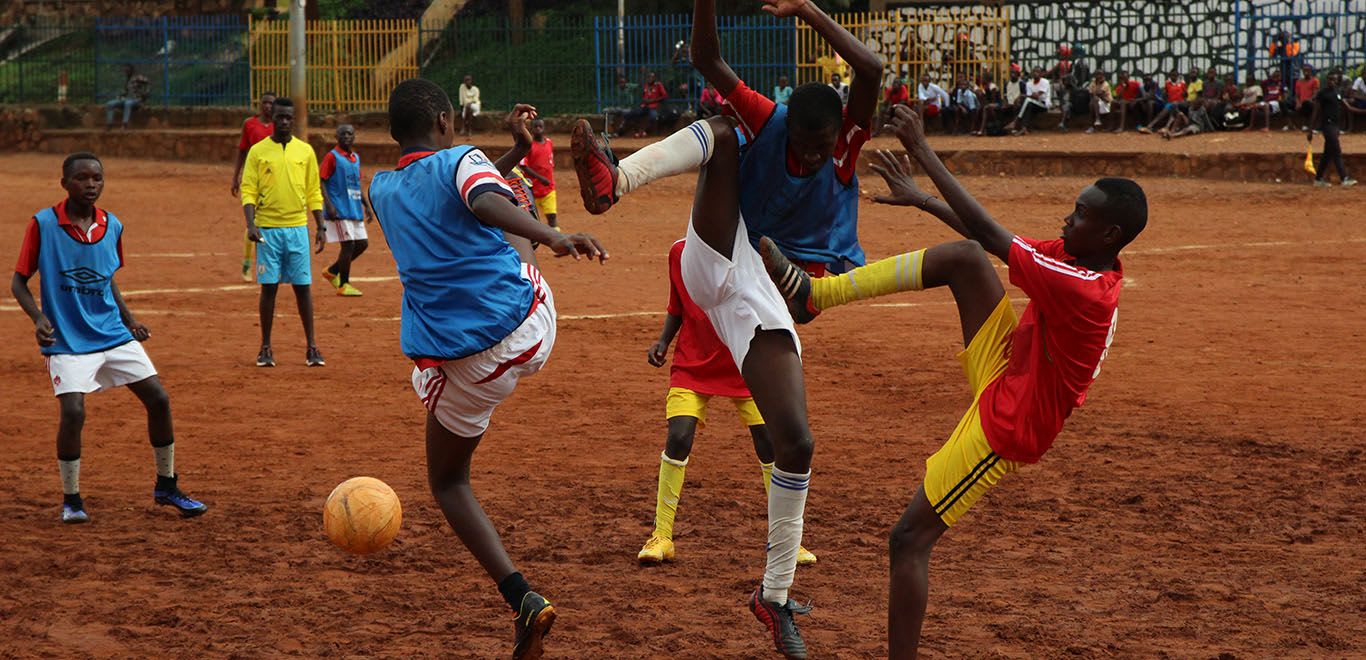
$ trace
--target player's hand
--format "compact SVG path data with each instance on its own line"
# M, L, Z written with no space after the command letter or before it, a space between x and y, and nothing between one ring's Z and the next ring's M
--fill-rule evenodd
M45 316L41 316L35 323L35 337L40 347L47 347L55 344L55 330L51 323Z
M533 139L529 130L529 122L537 117L537 112L534 106L527 104L516 104L505 120L506 126L518 144L530 144Z
M884 130L891 129L905 147L909 149L925 142L923 123L921 116L907 106L898 105L894 110L891 119L888 124L884 126Z
M150 338L150 330L144 324L135 320L127 325L135 340L142 342Z
M230 190L231 194L235 197L239 196L240 192L240 178L234 177Z
M253 242L258 243L263 242L263 237L259 227L254 224L248 228L248 239Z
M806 0L763 0L763 5L761 9L777 17L790 17L795 15L808 4Z
M647 352L647 359L650 364L655 367L661 367L665 363L668 348L667 344L658 341L650 347Z
M882 177L889 187L889 195L877 195L872 198L875 203L922 208L929 196L918 187L911 175L912 168L909 156L904 154L899 157L887 150L878 149L876 153L879 160L870 164L871 169Z
M316 230L315 237L315 253L322 253L325 248L326 242L326 237L325 226L319 225Z
M591 262L594 258L604 263L609 257L607 251L601 245L597 239L588 234L577 233L558 235L556 239L546 244L556 257L572 256L575 260L579 260L582 256L587 256Z

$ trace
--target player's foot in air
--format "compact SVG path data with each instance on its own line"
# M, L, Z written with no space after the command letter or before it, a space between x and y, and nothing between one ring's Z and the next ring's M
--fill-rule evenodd
M781 605L764 600L762 596L762 585L752 593L749 603L750 609L759 620L768 629L776 650L786 658L793 660L804 660L807 656L807 651L794 620L794 614L807 614L810 610L810 606L800 606L789 600Z
M256 366L261 367L275 367L272 348L268 346L262 346L256 360Z
M320 351L316 346L312 346L307 349L306 356L306 364L310 367L322 367L326 364Z
M177 485L178 476L168 477L158 476L154 492L155 502L160 505L174 506L184 518L195 517L201 515L207 511L207 506L201 502L193 499L181 491Z
M535 592L528 592L523 598L515 623L515 643L513 653L514 660L534 660L543 656L543 639L549 632L556 618L556 613L551 603Z
M345 297L358 297L363 295L361 291L348 282L342 284L337 290L337 295Z
M78 493L74 495L65 495L64 498L62 514L62 522L66 524L79 524L89 522L89 517L84 508L83 500Z
M821 312L814 306L811 295L811 276L788 259L768 237L760 238L759 252L768 273L783 297L787 300L789 309L795 321L800 324L810 323Z
M611 151L598 143L589 124L585 119L576 120L572 133L571 150L574 166L579 182L581 195L586 209L592 214L602 214L609 210L616 201L617 160Z
M797 565L803 566L816 564L818 560L815 554L808 550L803 546L799 546L797 557Z
M654 565L673 560L675 556L675 546L671 540L653 534L638 554L638 562L643 565Z

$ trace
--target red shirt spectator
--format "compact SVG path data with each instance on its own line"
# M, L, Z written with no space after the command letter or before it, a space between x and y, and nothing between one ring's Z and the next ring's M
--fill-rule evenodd
M1136 100L1142 96L1142 85L1138 80L1130 78L1125 81L1117 84L1114 91L1117 98L1123 101L1131 101Z
M238 147L239 151L244 153L249 151L252 146L271 135L273 131L273 122L262 122L258 116L248 117L243 123Z
M1284 93L1284 86L1278 81L1272 80L1268 80L1263 83L1263 101L1267 102L1278 101L1282 100Z
M1187 86L1185 82L1175 82L1169 79L1164 85L1167 102L1172 103L1180 103L1185 101Z
M538 199L542 199L550 193L556 190L554 177L553 145L550 138L546 137L543 141L538 142L533 140L527 155L520 164L548 180L549 184L543 183L535 177L527 177L531 180L533 195Z
M1314 77L1308 78L1301 78L1295 81L1294 87L1296 99L1300 103L1312 101L1319 90L1320 86L1320 82L1318 78Z
M890 86L884 90L884 101L886 105L890 106L895 104L910 105L911 101L911 95L908 88L904 84Z
M668 93L663 83L656 80L648 83L642 90L642 107L649 109L658 109L664 100L668 98Z

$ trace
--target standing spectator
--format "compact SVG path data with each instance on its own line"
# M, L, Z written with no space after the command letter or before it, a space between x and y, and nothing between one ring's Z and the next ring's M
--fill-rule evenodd
M849 85L843 82L843 78L840 74L836 73L830 75L830 87L834 89L839 95L842 105L846 107L848 103L850 90Z
M1031 120L1038 114L1047 111L1051 105L1051 87L1049 81L1043 77L1043 71L1041 67L1034 67L1031 79L1026 83L1025 92L1025 97L1018 115L1005 130L1011 130L1013 135L1027 135Z
M964 76L959 77L949 106L949 112L944 121L946 130L952 134L966 132L974 125L979 107L979 103L975 93L972 89L968 77ZM950 117L952 121L950 126Z
M1265 121L1264 133L1270 131L1270 119L1272 115L1279 114L1286 97L1286 90L1279 69L1273 69L1269 77L1263 85L1263 91L1262 102L1258 104L1258 109L1262 110ZM1255 125L1256 111L1249 123L1250 127ZM1285 125L1282 130L1288 130L1289 126Z
M257 143L269 137L273 130L273 107L276 97L275 92L267 91L261 95L258 114L245 120L242 125L241 136L237 148L237 159L231 187L231 194L235 197L239 196L243 169L248 151ZM244 282L253 282L252 268L255 257L255 244L244 231L243 257L241 267L241 277Z
M972 134L977 137L987 133L987 122L995 122L997 113L1010 113L1011 106L1007 104L999 87L995 84L993 75L989 72L983 72L981 76L981 86L982 94L979 120ZM1017 91L1017 95L1021 95L1018 84L1011 84ZM1018 72L1012 70L1012 75L1018 79Z
M668 97L668 92L664 85L657 78L656 74L652 71L647 73L645 82L641 89L641 101L637 107L625 115L625 124L637 124L643 119L645 123L643 127L637 127L633 137L644 137L654 131L658 122L660 109L663 103ZM623 125L623 132L627 126Z
M373 210L363 191L360 155L354 150L355 130L351 124L340 124L336 130L337 146L325 155L319 167L319 178L322 183L327 243L339 243L339 254L337 260L325 269L324 276L334 286L339 296L358 297L363 293L350 283L352 263L368 249L368 235L366 224L374 221Z
M719 114L721 110L722 99L719 93L710 81L706 82L699 101L698 117L704 119Z
M1268 51L1276 66L1276 71L1280 72L1283 80L1290 80L1294 78L1294 73L1301 63L1301 44L1288 32L1281 30L1274 35Z
M786 106L794 89L790 86L788 76L780 76L777 83L773 91L773 98L774 102Z
M125 83L121 94L105 104L106 114L106 130L111 130L113 123L114 111L122 106L122 129L128 129L132 111L144 103L149 93L149 82L147 78L136 72L132 64L124 66Z
M1137 131L1146 134L1158 131L1173 118L1175 114L1180 114L1189 110L1190 105L1187 99L1187 84L1176 70L1172 70L1168 74L1163 86L1165 101L1160 112L1145 126L1140 126Z
M259 308L262 342L256 363L260 367L275 367L271 342L273 317L279 284L283 281L292 285L307 342L306 361L307 366L324 366L324 361L316 343L311 292L311 270L307 224L310 214L316 225L315 245L318 252L322 252L326 236L319 168L314 151L307 143L292 136L294 106L289 98L276 99L273 110L273 131L271 137L256 144L248 152L241 188L241 197L248 234L258 245L258 281L261 286Z
M1314 103L1320 88L1320 81L1314 74L1312 67L1305 64L1301 69L1302 77L1294 82L1294 109L1305 123L1301 126L1303 130L1309 131L1312 118L1315 110Z
M932 82L929 73L922 73L917 90L917 109L920 115L927 119L938 116L942 110L950 101L949 95L943 88Z
M553 143L545 133L545 124L543 119L538 117L529 124L532 138L527 155L520 161L520 168L531 181L532 194L536 208L540 216L545 218L550 227L559 232L557 220L557 196L554 172Z
M1313 132L1317 130L1322 132L1324 139L1324 152L1318 164L1314 186L1327 187L1331 185L1326 179L1328 166L1331 162L1338 172L1341 185L1347 187L1356 185L1357 181L1348 174L1343 161L1339 138L1341 113L1344 109L1355 114L1366 114L1366 110L1347 104L1341 92L1342 76L1340 71L1332 70L1326 78L1326 85L1318 92L1314 99L1314 112L1307 130L1308 141L1312 144Z
M882 119L872 133L876 135L880 132L881 126L890 122L896 105L912 106L912 100L909 89L899 77L894 77L889 87L884 89Z
M1051 91L1057 94L1062 113L1058 129L1064 132L1068 130L1067 123L1081 108L1090 108L1091 100L1089 85L1092 77L1088 66L1084 62L1072 59L1081 54L1065 45L1058 48L1059 62L1047 77L1051 80Z
M472 127L473 119L480 114L481 108L480 89L473 84L472 75L466 74L463 78L462 84L458 87L458 99L461 110L461 134L467 136L472 135Z
M1095 133L1097 129L1102 128L1102 117L1110 113L1113 98L1112 89L1103 71L1097 71L1087 89L1090 99L1092 126L1085 131L1089 134Z
M1144 96L1144 89L1142 83L1135 79L1131 78L1127 71L1121 70L1117 72L1117 82L1113 91L1115 104L1119 107L1118 123L1113 133L1122 133L1126 125L1129 107L1135 108L1135 114L1139 116L1139 125L1143 123L1141 111L1139 107Z

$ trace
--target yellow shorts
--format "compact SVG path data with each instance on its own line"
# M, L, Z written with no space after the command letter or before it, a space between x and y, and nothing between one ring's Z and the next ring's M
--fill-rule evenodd
M535 199L535 204L542 218L546 218L550 215L557 215L557 191L551 191L546 196Z
M1005 475L1018 469L1023 464L1003 459L992 451L982 427L977 401L986 386L1002 374L1008 363L1011 333L1017 328L1018 320L1008 298L1004 296L997 307L969 343L968 347L957 356L973 390L974 398L971 406L945 444L926 461L925 494L945 525L951 526L989 489Z
M666 419L682 416L689 416L697 419L699 427L705 426L707 402L713 397L711 395L701 394L685 388L670 387L666 399ZM730 398L745 426L756 426L765 424L752 398Z

